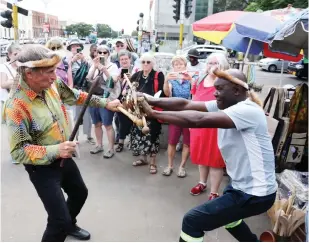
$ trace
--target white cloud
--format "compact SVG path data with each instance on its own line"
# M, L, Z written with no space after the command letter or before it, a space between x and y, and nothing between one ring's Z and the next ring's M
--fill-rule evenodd
M144 18L147 22L149 14L149 4L150 0L88 0L84 1L68 0L46 0L49 2L48 7L48 13L54 15L58 16L59 20L68 20L82 22L86 22L91 24L100 23L108 24L115 30L120 30L124 28L125 33L129 34L136 29L138 17L140 12L143 12L145 16ZM43 12L45 11L44 2L45 0L24 0L18 3L21 7L32 10Z

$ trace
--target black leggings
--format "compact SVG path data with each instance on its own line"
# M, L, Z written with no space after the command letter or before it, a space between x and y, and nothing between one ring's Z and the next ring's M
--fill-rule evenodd
M131 128L133 124L133 122L125 115L119 112L117 114L118 118L119 126L118 134L119 132L119 139L124 140L126 137L130 132Z

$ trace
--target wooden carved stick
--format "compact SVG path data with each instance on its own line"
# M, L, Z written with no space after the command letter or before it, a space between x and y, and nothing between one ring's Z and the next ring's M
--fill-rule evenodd
M145 116L142 116L143 125L142 132L142 133L146 135L147 134L150 132L150 128L148 127L147 122Z
M83 105L79 115L77 119L72 132L69 138L69 141L74 141L74 139L76 135L79 128L83 121L83 117L86 111L87 107L88 107L93 94L97 85L99 85L99 79L94 79L96 80L92 83L90 88L86 99ZM60 163L60 167L63 167L65 159L62 159Z
M121 107L118 107L118 110L128 117L130 119L138 126L142 127L143 126L143 122L142 120L138 118L134 115L128 112L128 111Z

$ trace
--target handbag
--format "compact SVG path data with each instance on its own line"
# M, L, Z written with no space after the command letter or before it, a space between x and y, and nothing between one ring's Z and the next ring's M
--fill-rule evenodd
M278 100L278 93L276 89L275 88L271 88L264 102L264 104L263 106L266 117L268 129L269 134L273 142L273 138L275 137L279 121L278 120L274 118L275 108L276 104ZM273 146L274 148L274 143Z

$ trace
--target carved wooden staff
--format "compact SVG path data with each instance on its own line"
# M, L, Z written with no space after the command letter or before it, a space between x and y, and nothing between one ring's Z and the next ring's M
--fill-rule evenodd
M117 109L133 121L137 126L142 127L143 127L142 131L144 134L148 134L150 130L147 124L145 117L144 113L143 115L138 104L138 100L136 90L137 86L136 85L131 83L126 74L124 74L124 78L125 78L130 89L126 96L126 103L128 106L128 110L125 109L121 107L117 107L119 108ZM133 109L134 111L131 110Z
M69 138L69 141L74 141L74 139L81 124L82 124L83 118L83 117L88 106L90 102L92 96L94 92L96 87L99 83L100 79L98 78L93 81L87 96L85 103L84 103L81 111L74 126L73 130ZM62 166L63 168L65 159L62 159L60 165L61 168Z

